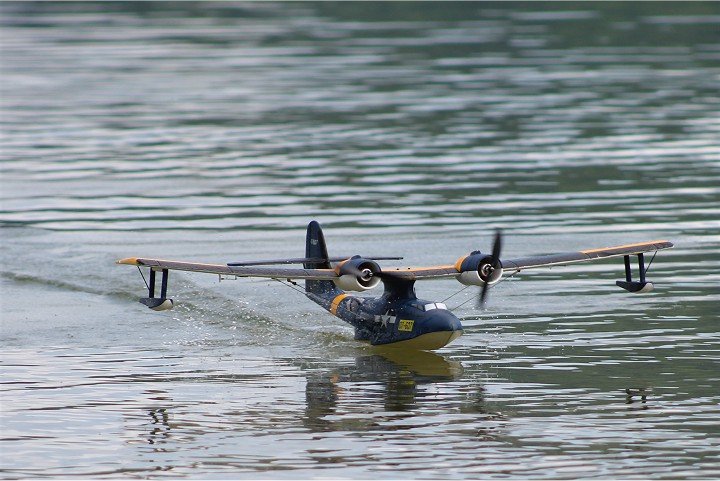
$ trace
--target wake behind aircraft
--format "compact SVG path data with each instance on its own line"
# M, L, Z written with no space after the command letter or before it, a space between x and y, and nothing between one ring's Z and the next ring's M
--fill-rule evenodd
M415 292L415 282L419 280L446 278L454 278L466 286L479 286L481 290L479 298L481 305L485 305L488 288L496 284L505 276L510 276L527 269L556 266L613 257L624 257L625 280L615 282L620 287L632 293L644 293L652 290L653 284L647 280L644 254L674 247L671 242L661 240L620 246L506 260L500 259L502 240L501 232L497 231L491 253L471 252L449 265L415 268L382 270L377 261L403 259L399 257L329 257L324 235L318 222L312 220L307 228L305 257L269 260L208 264L132 257L116 261L120 264L137 266L141 273L143 267L150 269L147 282L148 296L140 299L141 303L154 310L164 310L173 308L173 300L167 297L169 270L209 273L228 277L258 277L284 281L305 280L305 296L355 328L355 340L366 341L373 345L385 345L424 350L440 349L463 334L462 322L443 303L418 299ZM378 286L382 282L385 292L379 297L363 297L352 295L346 291L363 292ZM631 256L637 256L639 280L632 279ZM156 296L157 273L161 274L160 294ZM302 264L302 268L283 265Z

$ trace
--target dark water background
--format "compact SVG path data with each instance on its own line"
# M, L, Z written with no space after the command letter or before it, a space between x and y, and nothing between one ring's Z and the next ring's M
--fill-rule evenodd
M0 475L5 479L51 477L194 478L513 479L713 479L720 476L720 35L720 8L716 2L414 3L61 3L0 3L2 126L1 194ZM490 249L494 227L505 231L504 258L664 239L677 247L657 256L649 271L657 290L646 296L627 295L613 285L623 274L620 262L603 262L522 274L493 288L488 311L477 311L474 292L448 280L418 284L421 297L446 301L464 321L466 335L437 353L414 354L378 351L353 341L350 328L278 282L246 279L219 283L213 276L176 274L170 289L179 307L164 313L151 312L135 302L145 289L136 271L113 261L126 256L149 256L212 262L303 255L304 226L313 218L324 224L331 254L404 255L398 266L448 264L473 249Z

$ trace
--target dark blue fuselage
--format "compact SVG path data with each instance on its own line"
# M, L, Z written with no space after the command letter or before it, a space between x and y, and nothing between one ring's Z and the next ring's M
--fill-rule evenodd
M415 281L386 276L382 280L385 289L383 295L378 298L360 297L351 295L336 286L334 282L329 280L306 280L305 285L307 297L354 327L356 340L368 341L373 345L389 345L424 350L440 349L463 333L461 321L442 304L417 299L414 290ZM331 268L325 240L321 227L315 220L308 224L306 243L306 259L319 259L319 262L306 262L304 268Z
M353 296L338 288L330 281L326 281L321 288L306 292L309 298L355 328L355 339L369 342L373 345L396 344L400 346L431 350L440 348L460 336L463 330L460 320L442 304L418 299L413 290L414 281L385 281L385 293L380 297L376 298Z

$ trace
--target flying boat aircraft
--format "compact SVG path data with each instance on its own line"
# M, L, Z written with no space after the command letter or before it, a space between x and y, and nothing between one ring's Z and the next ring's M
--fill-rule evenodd
M491 253L471 252L448 265L402 269L382 270L377 261L403 259L399 257L329 257L322 229L318 222L312 220L307 227L305 258L296 258L211 264L134 257L118 260L118 264L137 266L142 275L144 267L149 270L149 278L145 282L149 294L139 302L154 310L164 310L173 308L173 300L167 297L169 271L174 270L215 274L221 277L258 277L291 282L305 280L305 296L355 328L355 340L369 342L373 345L384 345L424 350L435 350L443 347L464 333L461 321L443 303L419 299L415 292L415 282L419 280L446 278L454 278L464 285L481 287L480 302L484 305L489 287L495 285L505 276L510 276L527 269L555 266L620 256L624 258L625 280L615 282L620 287L632 293L644 293L652 290L653 284L647 280L644 254L674 247L672 243L662 240L612 247L513 259L500 259L502 235L497 230ZM379 297L364 297L352 295L347 291L364 292L377 286L382 282L385 292ZM639 280L632 279L631 256L637 256ZM158 273L161 277L159 296L156 288ZM293 264L302 264L302 267L287 267Z

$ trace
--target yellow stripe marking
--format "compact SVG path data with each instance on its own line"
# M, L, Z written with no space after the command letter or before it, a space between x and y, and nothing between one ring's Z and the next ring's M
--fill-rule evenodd
M157 264L170 263L184 266L215 267L227 268L227 265L219 264L214 264L191 262L158 259L142 258L132 257L134 258L127 258L116 261L117 264L138 265L156 267L162 267L160 266L154 266L150 263L159 263Z
M125 259L117 260L116 263L119 264L134 265L138 265L138 261L137 263L138 258L127 258Z
M330 309L330 313L334 315L337 315L337 310L339 306L339 305L345 298L349 296L350 295L345 293L337 296L333 299Z
M667 243L669 241L663 240L658 240L656 241L646 242L619 246L603 248L595 249L580 251L581 253L586 254L605 251L643 246L644 247L648 247L657 244Z
M461 272L461 266L464 261L470 256L468 255L466 255L457 260L458 261L454 264L454 268L459 272Z

